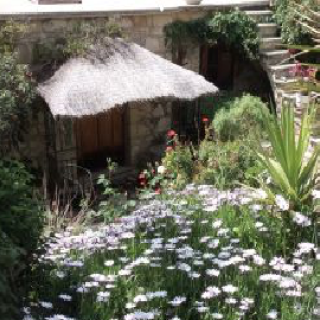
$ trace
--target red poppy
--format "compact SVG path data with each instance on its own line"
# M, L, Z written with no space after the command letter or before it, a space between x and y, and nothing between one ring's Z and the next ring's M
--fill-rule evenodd
M166 152L170 152L173 151L173 147L171 146L167 146L166 151Z
M146 177L145 173L140 173L139 176L139 180L143 180L147 178Z
M146 186L147 182L146 184L146 180L140 180L140 183L139 181L140 186Z
M288 51L290 55L293 55L297 53L298 51L298 50L293 48L289 48Z
M173 138L176 134L176 132L175 131L171 129L171 131L170 129L167 133L167 135L169 138Z
M209 122L209 118L205 116L202 117L202 122L205 123Z

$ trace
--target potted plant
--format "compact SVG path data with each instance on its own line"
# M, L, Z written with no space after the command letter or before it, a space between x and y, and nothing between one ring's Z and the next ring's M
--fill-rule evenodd
M199 5L200 4L202 0L185 0L188 5Z

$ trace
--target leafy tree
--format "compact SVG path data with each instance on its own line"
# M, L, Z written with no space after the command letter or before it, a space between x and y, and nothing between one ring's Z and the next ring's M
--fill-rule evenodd
M0 139L1 143L0 148L0 153L6 152L8 148L15 146L22 137L22 132L26 125L30 114L32 103L36 95L34 84L27 70L27 66L19 63L18 54L15 47L16 38L16 34L22 30L17 23L10 22L5 24L0 27Z

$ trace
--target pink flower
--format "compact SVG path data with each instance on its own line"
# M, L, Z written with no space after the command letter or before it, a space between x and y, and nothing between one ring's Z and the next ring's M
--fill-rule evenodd
M176 132L172 129L167 132L167 135L169 138L173 138L176 134Z

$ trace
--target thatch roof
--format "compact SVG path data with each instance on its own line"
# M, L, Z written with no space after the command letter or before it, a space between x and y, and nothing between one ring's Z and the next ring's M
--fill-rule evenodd
M203 95L214 94L218 89L212 84L208 82L201 76L185 69L135 44L126 42L120 39L112 39L108 38L98 45L94 46L86 58L73 58L60 67L51 78L38 86L38 90L49 106L53 115L77 117L102 113L116 106L120 106L129 102L140 102L162 98L170 98L191 100Z

